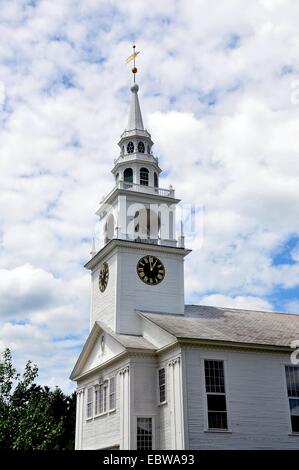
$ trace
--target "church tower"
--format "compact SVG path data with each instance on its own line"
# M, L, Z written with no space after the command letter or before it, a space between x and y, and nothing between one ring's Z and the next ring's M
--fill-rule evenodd
M160 170L158 158L153 155L153 143L150 133L144 128L138 95L139 86L135 82L131 88L131 102L127 127L121 135L118 145L120 149L112 170L115 180L115 186L103 200L97 212L103 229L103 242L98 251L93 246L92 257L85 267L91 270L92 285L91 328L98 319L117 333L126 334L140 334L140 318L135 311L148 311L164 313L184 314L184 257L190 252L184 248L183 236L176 238L176 207L180 200L175 197L175 191L171 186L167 189L160 187Z

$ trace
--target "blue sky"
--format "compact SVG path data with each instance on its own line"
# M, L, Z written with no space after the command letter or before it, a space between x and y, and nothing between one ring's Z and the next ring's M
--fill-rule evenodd
M131 76L124 60L130 54L133 36L141 53L138 57L140 98L144 121L155 142L154 150L164 171L161 186L172 184L182 201L204 208L200 233L188 241L193 251L186 261L186 303L193 303L299 313L299 192L298 187L299 165L299 103L294 97L299 86L298 26L299 4L290 0L255 0L251 2L207 0L150 2L145 1L61 0L2 0L0 15L0 170L1 179L0 226L0 348L11 347L18 366L30 358L40 366L40 382L70 390L74 387L67 379L88 332L89 321L90 279L82 265L88 260L92 236L99 240L98 224L94 214L103 195L112 190L113 180L110 170L118 153L117 141L127 122Z

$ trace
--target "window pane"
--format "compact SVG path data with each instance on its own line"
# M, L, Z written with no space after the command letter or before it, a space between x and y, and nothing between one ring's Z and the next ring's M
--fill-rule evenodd
M111 410L115 408L116 404L116 399L115 382L115 377L113 377L110 379L109 390L109 409Z
M221 361L205 360L205 374L206 388L206 392L219 393L225 393L224 374L224 369L223 362Z
M291 416L292 430L294 432L299 432L299 416Z
M139 142L138 145L138 152L143 153L145 152L145 146L143 142Z
M299 399L299 367L297 366L286 366L286 378L287 382L288 396L291 397L298 397Z
M133 142L129 142L127 145L127 151L129 154L134 152L134 146Z
M289 399L289 403L291 415L298 416L299 416L299 399Z
M95 391L95 414L98 414L99 412L99 391L97 388Z
M103 387L103 412L106 412L107 406L107 387L105 384Z
M137 450L152 450L152 418L137 418Z
M149 172L147 168L141 168L140 171L140 185L148 185L149 176Z
M158 371L159 383L159 402L161 403L165 401L166 399L166 389L165 385L166 383L165 368L163 368Z
M92 413L93 399L93 388L88 388L87 391L87 408L86 410L87 418L92 417Z
M227 416L226 412L209 412L208 415L208 424L209 428L214 429L227 429Z
M124 182L127 183L133 183L133 170L130 168L126 168L124 171Z
M208 411L226 411L226 400L225 395L207 395L208 405Z
M160 387L160 403L164 402L166 399L165 387L164 385Z

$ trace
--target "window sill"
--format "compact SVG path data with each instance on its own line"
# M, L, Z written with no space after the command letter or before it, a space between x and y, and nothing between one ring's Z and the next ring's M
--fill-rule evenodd
M88 422L93 420L93 417L88 417L90 418L86 418L87 423Z
M217 433L232 434L232 431L229 429L205 429L204 432L207 433Z
M167 401L162 401L164 402L160 402L159 401L158 406L162 406L167 405Z
M94 419L96 419L103 416L107 415L108 413L106 410L105 412L94 415Z
M292 436L299 437L299 432L292 432L287 435Z

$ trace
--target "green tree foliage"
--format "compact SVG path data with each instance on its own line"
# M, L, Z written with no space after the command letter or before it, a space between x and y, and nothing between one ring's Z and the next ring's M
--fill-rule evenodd
M36 385L35 380L38 375L38 368L31 361L27 362L23 374L19 374L13 366L11 352L7 348L2 355L0 362L0 449L31 450L61 450L74 448L75 412L75 393L69 396L65 395L58 387L53 390L46 386Z

